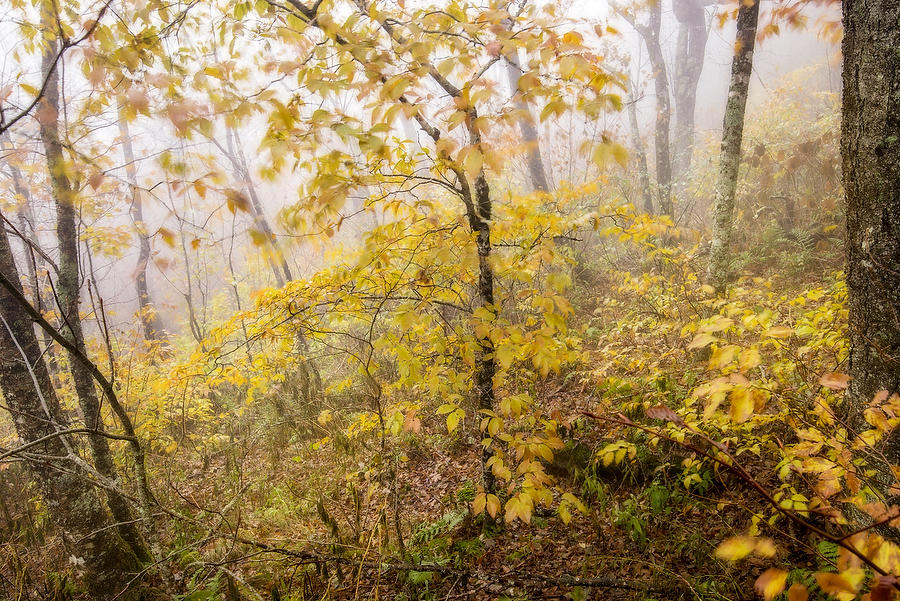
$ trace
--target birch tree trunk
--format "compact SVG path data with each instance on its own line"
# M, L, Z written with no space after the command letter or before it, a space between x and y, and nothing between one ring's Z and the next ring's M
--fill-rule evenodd
M737 32L730 84L724 119L719 169L715 192L713 234L708 271L708 281L720 294L725 291L729 278L730 248L733 226L734 201L741 156L741 150L745 111L752 69L760 0L753 0L750 4L743 2L740 6L737 18Z
M851 411L859 423L862 412L880 391L900 393L900 53L900 4L895 0L843 0L843 7L843 115L841 144L847 223L846 239L851 381L847 396ZM900 437L895 430L885 449L886 459L893 464L900 464Z

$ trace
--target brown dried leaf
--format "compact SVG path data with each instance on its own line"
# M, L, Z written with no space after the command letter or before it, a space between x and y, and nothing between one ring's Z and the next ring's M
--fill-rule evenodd
M850 376L846 374L833 372L824 374L820 379L819 384L832 390L841 390L845 389L849 386Z
M661 404L649 408L645 411L648 418L655 419L659 419L672 422L679 425L684 423L682 418L670 408Z

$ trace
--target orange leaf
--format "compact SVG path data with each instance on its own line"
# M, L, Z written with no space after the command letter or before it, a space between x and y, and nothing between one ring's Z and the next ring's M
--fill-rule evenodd
M756 590L764 597L765 601L770 601L784 590L786 583L788 572L784 570L775 568L770 568L763 573L756 581L755 586Z
M855 588L845 579L841 575L833 573L820 573L815 574L816 582L823 591L829 594L836 595L842 593L850 593L852 594L856 592Z
M795 583L791 585L788 591L788 601L807 601L808 597L808 591L806 586L800 583Z

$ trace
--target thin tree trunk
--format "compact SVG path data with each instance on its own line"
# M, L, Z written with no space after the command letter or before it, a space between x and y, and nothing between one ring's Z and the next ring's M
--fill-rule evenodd
M661 17L661 2L652 2L650 6L650 22L645 26L632 21L632 24L642 37L647 48L653 74L656 100L655 155L658 207L662 214L674 217L671 195L672 183L672 166L670 152L670 131L671 109L668 75L660 41Z
M496 310L494 292L494 275L490 257L492 250L490 221L492 209L489 187L482 169L474 183L475 210L470 219L472 227L477 233L477 246L479 270L478 288L480 305L496 318ZM480 355L477 359L475 377L479 409L493 411L495 400L494 386L493 382L496 371L495 351L493 342L489 335L479 339ZM495 478L486 464L493 453L488 449L482 449L482 468L485 491L493 492L495 488Z
M239 135L235 130L228 128L226 132L226 142L229 148L236 174L247 190L251 205L253 218L256 226L264 235L269 244L271 255L268 259L278 286L283 287L286 281L291 281L293 278L285 256L267 219L250 173Z
M58 129L59 109L59 70L55 69L47 79L44 96L40 104L40 135L45 151L53 196L56 204L59 251L58 292L63 334L81 353L87 355L79 310L80 280L78 257L78 236L76 226L75 194L68 176ZM91 372L74 354L70 353L70 368L85 426L97 432L88 436L96 469L101 475L118 484L119 480L108 439L102 435L104 428L99 401ZM135 523L129 502L115 490L107 490L107 500L120 534L141 560L150 561L150 555ZM56 57L56 42L50 42L44 53L42 73L47 74Z
M92 599L104 600L133 598L133 595L117 596L127 588L131 579L140 568L140 563L133 551L119 536L115 528L110 528L109 518L97 493L84 474L79 474L75 464L59 465L37 457L69 457L71 447L62 436L53 434L67 427L30 319L4 284L0 290L0 385L19 437L25 444L44 439L32 449L27 464L35 480L52 519L62 531L70 553L83 563L84 580ZM18 273L4 227L0 229L0 273L5 281L23 295Z
M643 208L646 213L650 214L654 213L653 198L651 190L648 165L645 146L641 135L637 116L636 105L636 101L633 88L633 84L629 82L629 93L627 101L627 108L632 136L632 144L634 148L639 170L639 179L643 203Z
M23 201L17 213L19 224L19 232L26 247L26 258L27 266L34 305L39 311L43 311L44 305L40 281L40 272L46 270L45 258L34 251L38 244L38 240L34 224L34 217L32 209L32 198L19 169L13 165L9 165L12 177L14 189ZM55 354L52 349L52 341L46 332L41 332L47 359L47 366L52 380L56 383L58 376L58 367Z
M729 279L730 248L733 226L734 203L741 156L741 148L746 104L753 63L753 58L759 11L759 0L753 0L751 4L741 3L737 18L737 30L731 78L724 119L719 169L715 194L713 233L708 271L708 279L719 293L724 293Z
M526 147L526 158L527 168L533 191L546 192L550 191L549 181L541 155L538 133L531 116L529 108L518 92L518 82L522 75L522 71L517 55L513 52L505 54L506 71L512 97L516 109L522 112L523 116L518 120L523 142Z
M847 399L857 423L862 423L861 413L879 392L900 393L900 54L900 4L894 0L843 0L844 33L843 44L843 117L841 143L847 222L847 271L851 379ZM885 449L885 456L891 464L900 464L900 434L895 430Z
M695 129L695 113L698 83L704 66L705 51L709 33L702 4L698 4L696 0L674 0L673 6L679 25L675 71L674 94L676 118L674 140L674 156L673 165L674 177L680 187L692 161Z
M126 177L131 190L130 214L139 243L139 254L135 272L135 284L139 308L140 318L146 340L158 340L160 336L161 326L158 316L153 306L147 285L147 270L151 253L151 247L148 234L143 216L142 194L137 184L134 153L130 134L127 122L123 113L123 107L120 101L118 119L118 124L125 161L125 167Z

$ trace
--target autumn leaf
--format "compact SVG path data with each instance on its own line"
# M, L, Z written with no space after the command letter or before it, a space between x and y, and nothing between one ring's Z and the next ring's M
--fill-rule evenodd
M224 192L227 202L227 207L233 214L238 210L245 212L250 212L251 208L250 201L244 193L238 190L232 188L228 188Z
M486 498L486 509L489 515L493 518L495 518L499 512L501 504L498 496L494 494L488 494Z
M672 422L680 425L684 423L683 419L680 416L667 406L661 404L648 408L646 412L647 417L654 419L658 419Z
M98 190L105 178L104 174L98 171L91 174L89 178L88 182L92 189Z
M831 390L843 390L849 387L850 375L834 372L823 374L823 376L819 379L819 384Z
M763 336L773 338L785 338L789 337L794 334L794 329L783 326L776 326L767 329L763 332Z
M477 516L482 513L485 509L487 500L487 495L483 492L479 492L475 497L472 503L472 508L473 514Z
M256 246L261 246L265 244L268 240L268 236L263 232L256 228L251 228L248 230L252 243Z
M173 248L175 241L174 232L165 227L161 227L157 230L157 234L163 239L164 243Z
M788 601L807 601L808 597L808 591L806 586L801 583L795 583L791 585L788 591Z
M720 339L710 334L703 333L696 336L688 346L687 349L696 349L703 348L714 342L716 342Z
M833 573L819 572L814 575L816 582L823 591L829 594L838 595L842 593L855 594L856 590L842 575Z
M782 593L785 587L788 574L786 570L775 568L770 568L763 573L756 581L755 586L756 590L761 594L766 601L770 601L775 597Z
M878 575L876 583L871 589L870 594L870 601L890 601L894 596L895 586L898 581L896 577L892 575Z
M149 98L145 89L137 86L131 86L125 95L128 106L135 112L146 113L149 109Z
M728 539L721 543L715 551L715 557L729 561L737 561L749 555L755 548L756 542L754 538L746 536L737 536Z
M729 416L734 423L740 424L745 422L753 415L754 409L754 401L750 390L744 387L736 387L731 392L729 396L730 406Z

